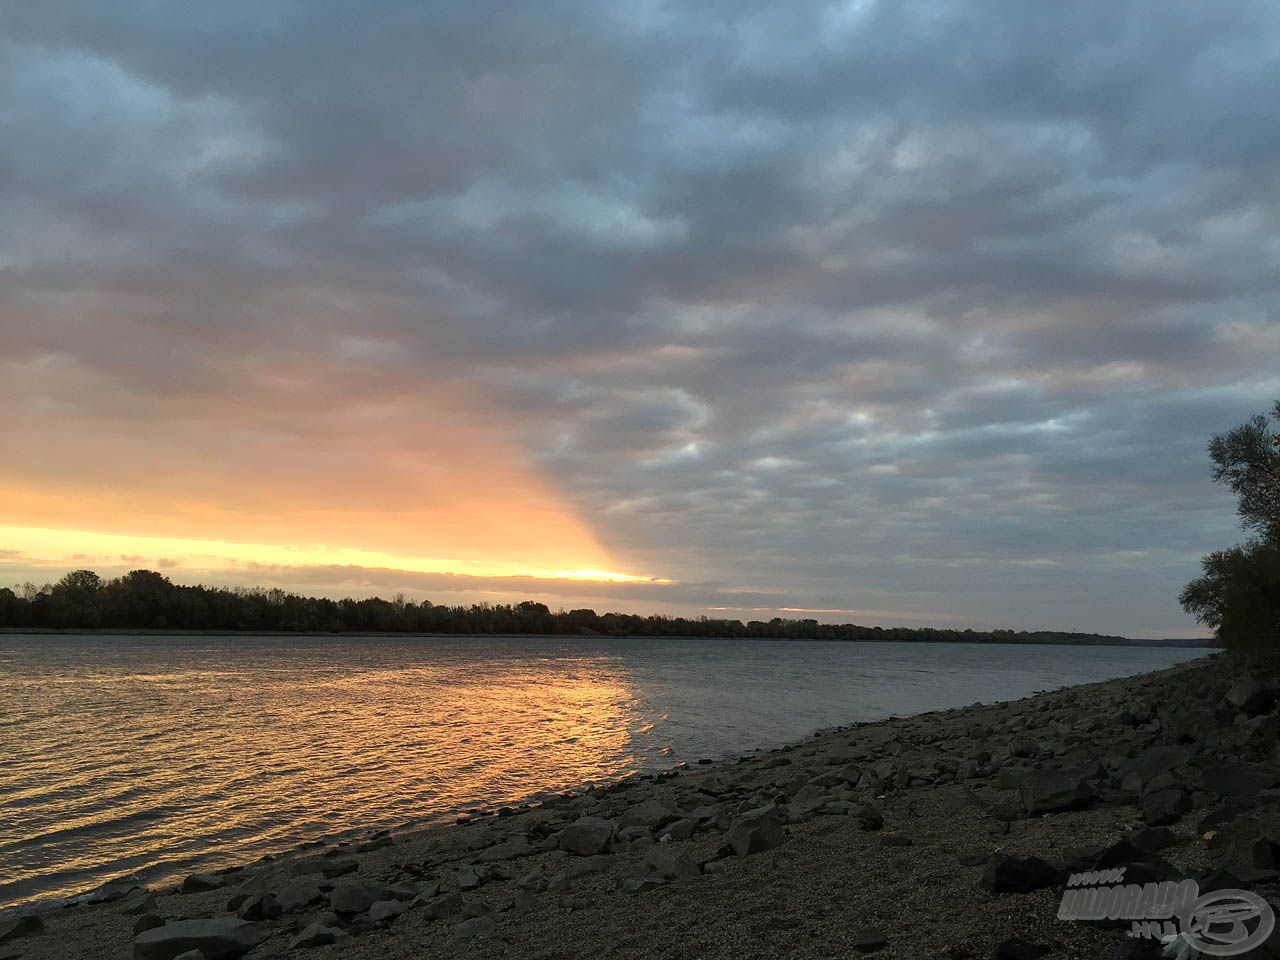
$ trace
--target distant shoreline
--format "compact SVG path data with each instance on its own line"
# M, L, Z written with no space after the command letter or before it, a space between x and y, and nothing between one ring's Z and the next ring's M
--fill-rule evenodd
M579 634L549 633L388 631L290 631L214 629L206 630L150 628L96 628L0 627L0 635L187 637L286 637L405 638L459 638L593 640L728 640L747 642L903 643L938 644L987 644L1017 646L1077 646L1084 647L1129 646L1218 649L1212 638L1161 638L1157 639L1102 637L1095 639L993 639L986 637L969 640L889 637L881 638L817 638L797 637L685 636L650 634L629 634L617 635L597 633Z

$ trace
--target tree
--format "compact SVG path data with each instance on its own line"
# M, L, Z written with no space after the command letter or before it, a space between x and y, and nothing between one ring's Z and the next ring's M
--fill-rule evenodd
M1280 434L1271 433L1267 417L1258 415L1227 433L1213 438L1208 449L1214 465L1213 480L1227 486L1238 498L1238 514L1242 528L1255 535L1242 544L1207 555L1202 562L1203 575L1186 586L1179 598L1184 608L1199 621L1212 627L1221 644L1235 650L1280 652ZM1280 424L1280 400L1272 409L1272 417Z

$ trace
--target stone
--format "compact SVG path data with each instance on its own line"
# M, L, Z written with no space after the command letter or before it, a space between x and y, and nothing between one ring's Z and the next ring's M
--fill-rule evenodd
M244 955L267 939L270 933L265 925L247 922L238 918L222 917L213 919L193 919L176 921L142 933L134 941L134 960L172 960L188 950L200 950L207 960L233 960Z
M671 879L698 876L702 871L701 863L696 853L686 844L674 841L654 844L649 850L644 860L644 867L664 878Z
M455 938L460 939L488 938L496 932L497 926L496 922L492 917L486 916L470 918L460 923L455 930Z
M888 945L888 937L882 932L873 928L869 928L858 931L852 935L849 941L849 947L861 953L871 953L882 949Z
M880 830L884 824L884 818L883 813L879 806L873 803L867 802L858 807L853 814L854 818L861 830L868 831Z
M276 895L276 900L283 910L288 911L298 910L311 905L321 900L324 894L317 881L310 877L301 877L287 883Z
M991 860L983 871L982 880L983 886L994 893L1029 892L1061 884L1065 878L1058 868L1036 856L1020 857L1001 855Z
M195 873L187 876L183 881L180 888L182 893L186 894L202 892L218 889L224 886L226 881L224 877L218 875Z
M532 855L535 851L523 835L517 835L482 851L475 857L478 862L500 862Z
M659 830L659 837L669 837L675 840L687 840L694 834L697 825L693 819L682 818L668 824Z
M561 832L558 845L561 850L580 856L591 856L601 854L607 850L614 833L614 825L612 821L600 817L584 816L568 826Z
M675 818L675 813L668 805L656 799L650 799L628 809L619 817L617 822L619 827L643 826L653 830Z
M242 919L250 921L264 921L278 918L284 910L272 894L258 894L248 897L242 902L236 912Z
M782 823L782 813L775 804L750 810L739 816L730 827L726 841L738 857L751 855L775 848L783 843L786 837Z
M38 917L29 915L0 921L0 944L11 942L24 937L34 935L42 932L46 929L43 921Z
M1231 686L1225 696L1225 700L1240 712L1252 717L1266 712L1276 702L1276 690L1265 686L1254 677L1245 677Z
M394 900L382 900L373 903L368 912L369 918L372 922L381 922L394 919L404 913L409 908L402 902Z
M339 929L325 925L319 922L313 922L307 926L289 942L289 949L316 947L333 944L346 936L345 932Z
M376 902L383 899L396 899L386 895L385 885L359 879L353 878L338 881L329 895L328 900L330 908L340 915L353 915L366 912Z
M139 888L120 901L118 909L121 914L134 916L154 911L156 907L156 897L155 893L144 888Z
M632 877L624 878L621 882L620 887L624 892L633 893L644 893L665 885L665 881L661 877L651 876L645 877Z
M1149 853L1174 845L1176 841L1176 835L1166 826L1153 826L1139 829L1130 833L1127 839L1138 849L1144 852Z
M1019 795L1025 811L1032 816L1084 807L1092 797L1092 789L1085 779L1070 776L1058 770L1034 770L1024 776L1019 786Z
M1120 767L1119 778L1123 780L1127 774L1137 774L1144 785L1160 774L1171 771L1187 763L1191 757L1191 751L1182 746L1159 745L1146 750L1133 759L1126 762Z
M445 896L432 900L425 904L425 916L429 919L441 919L461 913L464 905L464 901L460 893L454 892Z
M1203 769L1200 776L1200 786L1204 791L1222 796L1227 796L1247 799L1255 797L1264 789L1274 786L1279 778L1275 770L1263 765L1237 761Z
M133 925L132 930L135 937L139 934L149 930L164 926L166 922L165 918L157 913L149 912L138 916Z
M1189 794L1185 789L1175 788L1159 790L1144 797L1142 803L1143 820L1150 826L1163 826L1177 822L1183 815L1191 810L1192 802Z

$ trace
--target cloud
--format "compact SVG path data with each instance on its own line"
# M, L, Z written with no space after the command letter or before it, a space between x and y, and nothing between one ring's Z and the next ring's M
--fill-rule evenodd
M0 242L0 320L10 456L0 473L10 514L204 535L212 517L295 537L321 514L348 539L453 550L492 554L504 541L530 553L547 535L519 518L551 511L575 551L617 568L700 586L661 595L692 610L726 603L718 591L742 589L780 607L944 614L955 622L1141 633L1193 631L1174 600L1202 553L1236 536L1229 497L1209 487L1204 442L1280 395L1280 106L1280 16L1266 3L1099 3L1046 8L1016 3L548 4L530 8L369 5L360 12L234 2L188 11L73 3L8 10L0 21L0 215L13 227Z

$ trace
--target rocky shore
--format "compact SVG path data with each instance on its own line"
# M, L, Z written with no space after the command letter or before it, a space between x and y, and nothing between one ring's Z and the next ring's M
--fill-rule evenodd
M1138 958L1160 955L1155 941L1127 937L1129 921L1058 919L1069 874L1124 869L1126 884L1196 879L1200 890L1249 889L1275 903L1280 893L1280 684L1220 654L1151 674L989 704L847 727L797 745L720 764L697 765L414 833L304 849L217 874L190 876L176 889L107 888L90 904L0 922L0 960L176 960L482 957L508 958L837 958ZM1280 956L1280 934L1248 956Z

